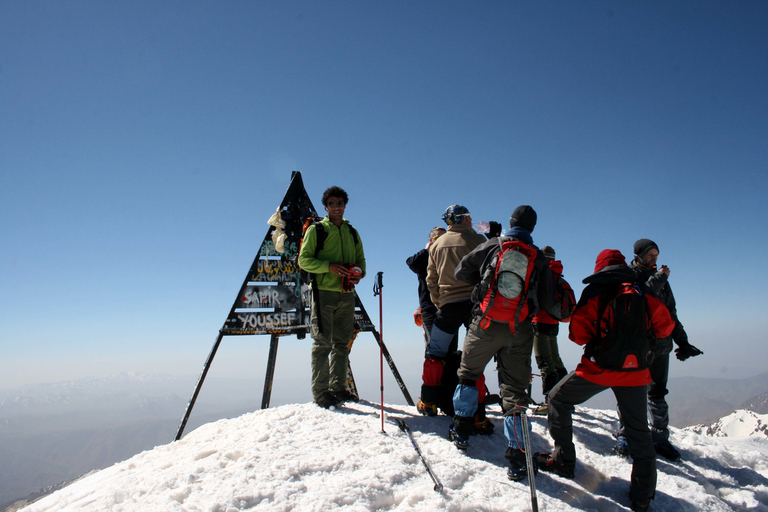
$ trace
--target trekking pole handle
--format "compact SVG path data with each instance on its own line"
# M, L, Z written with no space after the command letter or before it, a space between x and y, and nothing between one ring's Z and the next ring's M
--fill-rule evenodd
M374 297L375 296L377 296L381 294L381 290L383 287L383 281L382 283L383 276L383 272L378 272L376 275L376 279L374 283L373 290Z

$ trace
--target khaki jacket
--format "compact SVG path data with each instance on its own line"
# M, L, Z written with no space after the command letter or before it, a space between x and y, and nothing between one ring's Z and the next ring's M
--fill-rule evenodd
M446 233L435 241L429 250L429 261L427 271L427 284L432 302L439 308L449 303L470 299L474 285L458 280L454 277L455 270L462 258L487 239L484 236L476 233L471 226L462 224L450 225Z

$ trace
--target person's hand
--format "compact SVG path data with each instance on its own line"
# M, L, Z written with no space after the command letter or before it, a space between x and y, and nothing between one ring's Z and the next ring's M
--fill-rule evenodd
M662 265L659 271L667 276L671 275L670 274L670 269L666 265Z
M675 355L680 361L684 361L691 357L694 357L703 354L703 351L688 343L681 345L675 349Z
M350 273L345 263L340 263L336 262L329 265L329 272L341 277L348 276Z

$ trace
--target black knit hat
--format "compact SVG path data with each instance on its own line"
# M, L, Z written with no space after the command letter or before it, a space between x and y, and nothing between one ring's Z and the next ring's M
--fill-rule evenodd
M516 208L510 218L510 227L518 226L532 233L537 221L537 215L535 211L531 206L525 205L521 205Z
M658 246L652 240L643 238L636 241L634 245L634 253L638 258L642 258L647 252L655 248L658 252Z
M544 255L547 259L554 260L556 256L555 254L555 250L550 246L544 246L541 250Z

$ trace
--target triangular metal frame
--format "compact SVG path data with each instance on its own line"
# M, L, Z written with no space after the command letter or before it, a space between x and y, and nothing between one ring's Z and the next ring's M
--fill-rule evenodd
M224 336L267 334L271 336L269 356L262 400L262 410L269 407L276 360L279 336L295 335L300 339L305 338L310 328L310 288L301 282L298 255L304 220L318 215L305 189L300 172L294 171L287 191L278 209L285 225L282 229L285 235L282 253L276 250L275 242L279 244L277 228L271 225L266 235L225 321L206 360L174 440L180 439L212 362ZM372 332L408 404L413 406L413 401L384 343L355 291L356 312L355 317L361 332Z

